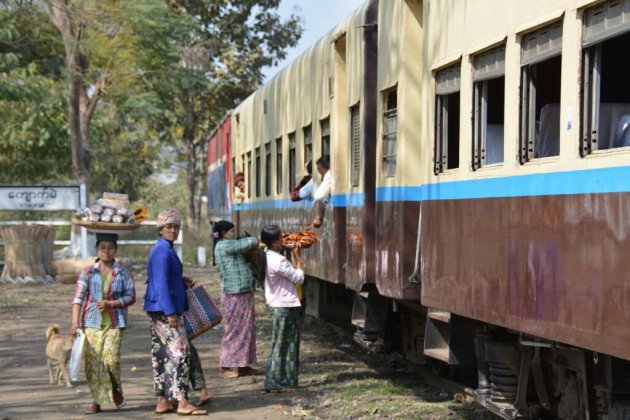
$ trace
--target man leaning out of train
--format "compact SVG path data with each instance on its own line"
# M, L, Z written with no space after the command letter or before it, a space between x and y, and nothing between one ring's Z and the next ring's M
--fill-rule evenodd
M313 194L314 203L313 201L314 218L312 223L312 227L319 228L323 222L324 217L331 191L334 187L335 182L330 169L330 159L329 155L323 155L317 160L316 165L318 173L323 177L322 181Z
M267 266L265 285L265 296L272 319L272 340L270 353L266 364L264 388L266 392L280 392L286 387L298 387L299 348L300 330L299 324L301 309L301 305L296 286L303 284L305 276L302 266L300 248L296 247L292 250L296 265L295 269L285 256L280 226L271 225L263 228L261 232L261 239L267 246L266 254Z

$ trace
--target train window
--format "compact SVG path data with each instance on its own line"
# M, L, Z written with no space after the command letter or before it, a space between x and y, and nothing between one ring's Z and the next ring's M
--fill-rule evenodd
M283 162L282 147L283 149L282 141L282 137L276 138L276 172L277 190L277 194L282 194L283 167Z
M245 176L247 185L247 194L248 198L251 198L251 194L253 190L252 187L253 172L252 171L252 156L251 151L247 153L247 164Z
M359 187L361 163L360 159L361 157L360 118L360 107L358 103L350 109L351 137L351 187Z
M267 142L265 146L265 195L270 197L271 193L272 178L271 169L271 142Z
M322 155L330 155L330 122L329 118L326 118L320 121L321 138Z
M474 76L473 107L473 171L486 164L503 163L504 141L504 109L505 87L505 47L502 46L473 57Z
M628 58L630 54L630 0L609 1L585 10L583 26L583 46L581 100L581 133L582 143L580 149L583 156L595 151L630 146L630 80L628 76Z
M560 128L559 111L561 75L562 22L557 22L525 35L522 39L521 76L519 162L523 164L532 159L559 155L559 140Z
M288 137L289 141L289 188L293 188L296 184L296 139L295 132L289 133Z
M461 63L457 63L436 73L436 93L435 134L434 172L437 175L448 169L454 169L459 167L459 127L460 105L460 74Z
M313 159L312 146L312 125L308 124L310 125L303 127L304 149L304 162L306 162Z
M261 154L260 147L255 148L255 158L256 174L255 178L256 188L256 197L260 197L261 195L261 183L262 175L261 158Z
M384 176L389 177L395 176L396 169L397 139L397 92L395 88L384 93L383 131L383 170Z

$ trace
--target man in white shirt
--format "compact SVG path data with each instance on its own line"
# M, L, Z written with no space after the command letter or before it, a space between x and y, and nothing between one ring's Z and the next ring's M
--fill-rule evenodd
M326 209L329 199L331 191L334 187L334 179L330 170L330 159L329 155L324 155L318 159L316 163L318 173L323 176L322 181L313 194L313 200L314 218L312 223L312 227L319 228L323 221Z

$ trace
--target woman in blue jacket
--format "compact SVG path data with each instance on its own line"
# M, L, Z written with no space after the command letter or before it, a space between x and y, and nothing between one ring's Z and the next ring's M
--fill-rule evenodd
M151 319L152 351L152 362L155 393L158 399L155 413L162 414L174 411L174 402L177 402L177 413L184 415L206 415L207 411L194 406L188 400L190 364L190 346L181 315L188 309L185 288L193 286L194 280L183 277L183 266L173 247L173 242L177 239L181 226L181 216L174 210L164 210L158 214L157 226L160 237L150 253L147 268L147 287L144 302L144 309Z

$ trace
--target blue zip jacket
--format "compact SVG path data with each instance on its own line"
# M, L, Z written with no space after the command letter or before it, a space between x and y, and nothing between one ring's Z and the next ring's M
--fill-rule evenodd
M144 310L147 312L157 312L162 311L166 316L174 314L180 314L188 310L188 304L185 292L185 287L183 277L183 266L171 243L161 237L156 243L150 254L147 265L147 287L144 299Z

